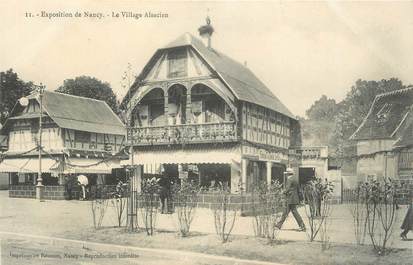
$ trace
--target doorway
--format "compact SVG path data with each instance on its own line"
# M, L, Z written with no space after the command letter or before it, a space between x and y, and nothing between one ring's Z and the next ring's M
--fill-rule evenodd
M300 167L299 170L299 185L301 186L306 184L310 181L315 179L315 168L313 167Z
M273 181L277 181L281 184L285 183L284 182L284 173L286 169L286 166L282 164L273 164L271 174L271 180Z

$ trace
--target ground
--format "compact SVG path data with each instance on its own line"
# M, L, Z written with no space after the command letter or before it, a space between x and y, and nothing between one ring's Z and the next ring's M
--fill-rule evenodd
M31 254L44 252L62 255L66 253L93 253L94 247L83 248L82 243L70 244L64 241L57 244L55 240L49 241L40 240L23 235L36 235L129 246L161 249L170 249L246 259L274 262L286 264L413 264L412 241L399 241L398 236L398 227L406 210L405 206L397 211L398 216L393 237L390 241L393 251L387 256L379 257L373 252L370 245L355 247L351 216L346 205L335 205L330 228L331 247L325 251L321 251L320 242L309 243L306 233L296 231L297 225L292 217L288 218L280 234L280 241L276 244L269 244L266 240L253 237L252 217L238 217L233 235L229 243L221 244L215 235L211 211L204 209L198 209L192 228L193 233L188 238L180 238L175 231L177 227L174 215L159 215L157 225L158 229L154 236L148 237L144 232L132 233L127 233L124 228L114 228L116 221L113 209L109 207L103 223L104 228L97 230L93 229L90 206L90 202L70 201L53 201L39 202L33 199L13 199L7 197L7 192L0 192L0 236L2 240L2 264L20 264L21 259L11 256L10 253ZM151 255L143 254L142 250L129 249L130 253L135 253L140 258L116 258L117 264L198 264L240 264L240 261L235 262L220 259L205 263L208 258L194 258L183 260L179 256L167 255ZM97 259L40 259L35 256L29 263L34 264L111 264L115 264L114 259L101 258ZM111 253L107 248L98 253ZM21 239L16 239L17 234L22 235ZM16 233L7 235L1 232Z

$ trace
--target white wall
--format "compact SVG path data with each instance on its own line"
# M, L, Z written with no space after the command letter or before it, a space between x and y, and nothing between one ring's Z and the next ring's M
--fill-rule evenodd
M36 143L38 140L38 133L33 133L29 130L17 130L9 132L9 151L14 152L23 152L35 148L37 144ZM63 140L61 136L61 132L60 128L43 128L42 131L42 145L46 150L57 149L61 149L63 146Z

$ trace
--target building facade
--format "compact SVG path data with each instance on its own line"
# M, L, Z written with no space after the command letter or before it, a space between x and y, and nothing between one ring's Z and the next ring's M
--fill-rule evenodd
M39 94L33 94L28 97L27 104L22 105L17 103L2 129L2 134L8 137L8 147L0 164L0 172L9 173L10 196L17 197L34 197L34 186L38 177L39 165L38 149L41 145L41 167L43 183L46 187L46 198L64 199L64 176L68 174L85 174L89 179L91 184L113 183L112 169L120 167L119 152L124 148L126 131L123 124L106 103L102 101L53 92L45 91L42 95L42 108L40 108ZM39 143L39 121L41 115L42 117L41 143Z
M358 181L364 181L368 179L380 179L384 177L388 177L400 181L401 185L406 187L411 190L413 187L413 129L413 86L408 88L377 95L370 109L368 114L361 125L350 138L356 142L357 148L357 166L356 168Z
M289 164L289 146L300 146L300 135L299 124L295 117L281 101L246 67L214 49L204 43L190 34L186 33L164 47L157 50L133 84L123 103L128 106L128 113L131 122L128 132L128 137L133 146L134 164L140 167L138 178L164 174L177 180L184 178L188 178L198 182L203 188L210 188L218 185L227 187L231 192L250 191L260 182L275 180L283 181L283 173Z

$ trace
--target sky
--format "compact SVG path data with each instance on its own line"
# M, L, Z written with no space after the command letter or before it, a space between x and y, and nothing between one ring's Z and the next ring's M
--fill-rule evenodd
M343 99L357 79L378 80L395 77L407 84L413 84L413 2L334 2L330 1L304 2L277 1L243 2L236 1L220 2L193 1L179 2L104 0L39 1L29 0L22 1L0 0L0 72L12 68L23 80L46 84L48 90L55 90L67 79L82 75L92 76L109 83L120 100L127 92L121 85L122 76L129 62L135 75L139 73L156 50L172 41L185 32L198 36L197 28L204 24L206 15L210 16L215 32L212 38L212 47L247 65L295 115L303 116L312 103L324 94L339 101ZM122 18L121 12L131 12L143 15L147 12L167 14L167 18ZM63 12L69 14L81 13L82 17L42 17L42 11L46 13ZM102 18L84 17L84 12L105 14ZM119 12L119 19L112 16Z

